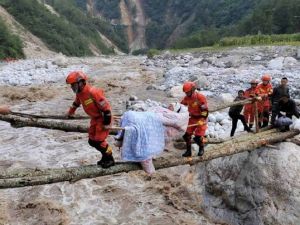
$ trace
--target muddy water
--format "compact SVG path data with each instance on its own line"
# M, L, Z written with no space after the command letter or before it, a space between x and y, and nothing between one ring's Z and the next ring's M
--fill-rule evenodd
M194 185L196 181L195 173L189 173L189 166L159 171L154 177L150 178L142 171L121 174L99 178L82 180L72 184L67 182L41 186L4 190L0 190L2 220L0 224L85 224L189 224L200 224L199 221L206 221L198 207L201 200ZM0 163L1 169L26 168L66 167L93 164L99 159L99 153L87 145L85 134L70 133L32 128L20 128L16 130L5 123L1 123L1 159ZM118 161L119 155L115 149L115 156Z
M25 225L29 224L40 225L63 225L126 224L214 224L207 220L199 206L202 200L198 189L196 171L188 166L183 166L159 171L151 179L142 171L133 172L98 178L82 180L71 184L67 182L40 186L0 190L0 224ZM12 170L18 168L55 168L95 164L101 155L87 144L87 134L71 133L60 131L26 127L16 129L11 127L8 123L0 122L0 169ZM137 94L142 99L150 98L161 101L168 100L164 94L158 91L145 92L146 86L160 79L161 71L145 71L139 65L140 61L135 59L130 61L118 61L120 67L116 68L116 64L95 65L90 69L93 76L92 83L105 89L116 113L124 110L124 102L132 94ZM1 87L1 103L11 103L13 110L32 113L48 112L50 114L61 114L65 113L73 98L71 91L64 85L58 83L47 86L17 87ZM180 157L181 151L172 149L164 153L166 157L170 154L176 154ZM118 149L114 149L115 160L120 160ZM88 121L81 121L81 123L88 123ZM112 143L112 136L108 141Z

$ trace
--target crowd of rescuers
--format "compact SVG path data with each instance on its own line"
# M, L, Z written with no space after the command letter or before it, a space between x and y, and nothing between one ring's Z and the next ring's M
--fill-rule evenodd
M88 134L89 136L88 143L102 154L101 159L96 163L103 168L109 168L115 164L114 158L112 154L112 149L106 140L108 136L112 121L112 110L109 102L106 98L103 90L89 85L87 81L88 79L86 74L80 71L74 71L67 75L66 83L69 84L76 96L74 101L67 113L67 117L73 117L77 108L82 105L83 109L91 118ZM296 106L295 101L290 98L287 78L283 77L279 86L273 88L270 82L272 77L266 73L261 79L261 83L257 80L250 80L250 88L245 91L239 89L238 94L234 101L239 101L249 98L253 98L257 103L258 116L259 120L258 123L261 128L269 125L269 118L271 113L271 125L275 126L276 119L285 116L291 119L293 115L299 119L299 113ZM192 152L191 146L193 138L199 149L198 156L204 155L204 148L207 141L205 134L207 129L208 116L209 112L206 97L198 91L195 82L188 81L183 84L183 90L185 97L181 100L181 104L186 105L190 116L188 123L188 127L183 136L183 138L186 143L186 151L181 155L184 157L192 157ZM254 123L255 109L252 103L244 105L238 105L230 107L229 114L232 120L232 128L230 136L234 136L238 120L242 122L246 131L250 133ZM10 110L8 106L0 106L0 114L9 114Z
M287 85L289 80L285 77L282 78L280 83L277 87L273 88L270 82L271 80L271 75L266 74L261 77L261 83L257 80L250 80L250 88L245 91L241 90L238 91L238 95L234 101L244 100L248 98L252 98L257 101L258 123L259 128L267 127L270 123L271 127L278 127L283 131L289 130L288 126L284 126L286 129L281 129L279 123L275 123L281 118L286 117L291 121L293 116L299 119L299 112L295 102L292 98L291 100L288 86ZM231 136L235 136L234 135L238 120L242 122L246 131L251 132L251 128L253 127L255 114L255 108L254 104L250 103L245 105L239 105L230 107L229 111L229 115L232 119L232 125ZM243 115L241 113L244 107Z

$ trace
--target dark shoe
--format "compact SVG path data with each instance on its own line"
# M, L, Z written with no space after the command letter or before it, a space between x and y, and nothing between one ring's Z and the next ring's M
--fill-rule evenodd
M267 127L268 125L268 121L264 121L262 127L263 129L263 127Z
M191 145L187 145L186 148L186 152L181 155L184 157L191 157L192 156Z
M249 133L253 133L253 131L248 127L249 128L245 128L245 130Z
M104 161L103 159L103 155L101 159L102 160L97 161L97 165L100 165L101 166Z
M186 152L181 155L184 157L191 157L192 155L192 154L191 150L186 150Z
M106 156L104 155L101 160L97 162L97 165L99 165L103 168L108 168L115 165L115 163L114 159L112 155L106 155Z
M253 124L250 124L249 127L251 130L253 126Z
M204 146L199 146L198 156L202 156L204 153Z

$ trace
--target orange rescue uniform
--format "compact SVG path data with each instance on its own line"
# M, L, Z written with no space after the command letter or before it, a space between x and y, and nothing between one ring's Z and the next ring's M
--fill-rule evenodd
M258 102L258 111L260 115L264 115L259 117L265 122L268 122L269 120L269 114L271 105L269 97L271 96L273 92L273 88L271 84L269 82L266 86L262 83L256 87L256 89L255 94L261 97L262 99L262 101Z
M87 84L86 84L82 91L76 95L75 100L69 110L69 115L73 115L78 107L82 105L84 110L91 118L89 132L89 138L94 141L101 141L101 147L105 147L109 144L106 141L107 136L109 135L109 129L104 129L104 125L108 125L112 122L110 120L104 124L103 112L111 111L111 107L104 95L104 91L102 89L98 89Z
M255 110L252 103L251 103L244 105L244 115L246 123L252 125L254 124ZM251 98L255 96L256 87L254 88L250 88L245 91L244 96L246 98Z
M200 123L198 124L200 125L196 126L188 127L186 132L190 135L194 134L196 136L205 136L205 134L207 127L207 123L208 109L206 97L200 93L195 91L192 95L191 97L185 96L183 100L182 99L181 104L186 105L188 108L189 114L190 116L188 125L192 125Z

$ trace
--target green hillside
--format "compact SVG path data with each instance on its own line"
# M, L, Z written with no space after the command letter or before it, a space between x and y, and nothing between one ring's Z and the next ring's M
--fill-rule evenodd
M65 0L51 0L46 2L52 5L60 15L60 17L52 13L36 0L0 0L0 4L20 23L27 29L35 35L43 40L49 48L57 52L61 52L69 56L85 56L92 55L90 48L91 45L95 46L104 54L109 54L114 52L113 49L106 47L98 34L99 30L105 34L109 34L112 38L116 40L116 45L120 44L121 49L126 50L126 45L124 39L120 38L121 34L114 31L109 24L99 19L90 18L82 11L74 5L73 1Z

